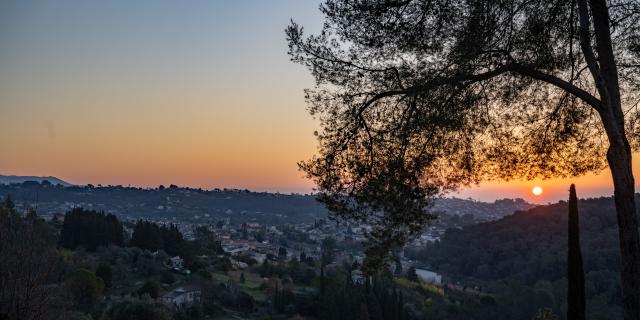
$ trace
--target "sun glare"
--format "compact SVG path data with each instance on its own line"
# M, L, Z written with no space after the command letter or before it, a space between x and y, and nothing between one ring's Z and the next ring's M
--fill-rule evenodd
M543 192L543 191L542 187L538 186L536 186L532 189L532 193L537 196L542 194Z

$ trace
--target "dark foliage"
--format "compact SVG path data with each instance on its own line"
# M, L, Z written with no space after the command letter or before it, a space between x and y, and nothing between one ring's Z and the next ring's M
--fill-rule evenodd
M0 319L13 320L23 319L44 320L65 319L65 310L68 304L60 287L55 285L60 279L62 272L62 260L54 245L53 233L50 227L42 220L32 215L26 218L20 217L14 210L11 202L5 200L4 204L0 204Z
M113 304L109 310L105 313L104 318L106 320L169 320L171 317L162 306L150 300L124 300Z
M122 226L118 219L113 215L80 208L76 208L66 213L60 238L60 242L63 247L71 249L81 246L90 251L95 251L97 247L110 245L123 246L124 242L124 231Z
M135 225L133 235L128 245L151 251L163 250L171 256L179 256L183 258L185 262L185 266L194 272L199 270L202 266L197 258L197 254L207 247L199 246L203 243L198 241L194 242L185 240L182 234L174 224L167 225L161 225L148 221L139 220Z
M103 281L106 288L110 288L112 285L112 280L113 278L112 271L111 267L107 264L103 263L100 263L95 272L96 276L100 277Z
M158 298L160 290L160 285L156 282L152 280L147 280L137 291L138 295L148 295L153 299L154 299Z
M416 258L447 276L453 281L462 281L479 287L481 291L495 294L502 319L531 318L539 308L550 307L563 319L567 309L567 248L568 202L562 202L552 205L542 206L495 221L466 227L462 230L448 229L442 240L417 251L410 250L406 253L411 258ZM581 242L584 261L585 282L587 306L587 319L615 319L622 318L620 271L620 254L618 250L618 234L614 207L612 198L579 200Z
M567 319L584 320L586 308L585 301L585 284L582 255L580 243L580 227L578 209L578 203L575 186L573 183L570 187L569 208L568 235L568 270L567 268L568 288L567 298L568 300Z
M90 312L95 305L101 300L104 292L104 283L102 279L98 277L91 271L83 269L78 269L65 276L65 286L72 296L75 309L86 312Z
M356 284L351 281L349 277L345 278L343 284L338 281L341 278L332 278L332 281L327 285L330 289L323 295L321 295L318 307L319 319L359 319L400 320L409 318L405 312L402 294L395 286L391 277L385 276L375 276L371 280L367 279L364 284Z
M292 22L286 31L291 59L307 67L316 81L316 87L305 91L310 113L320 121L319 155L299 165L321 190L320 198L335 218L367 223L373 228L368 235L366 270L381 266L391 250L418 234L431 217L425 213L432 197L480 180L570 176L601 170L608 161L614 177L620 221L621 242L629 319L640 318L640 243L634 211L630 144L640 140L637 106L640 62L638 43L640 36L640 4L636 1L579 0L575 1L519 0L490 1L408 0L371 1L349 0L325 0L321 7L326 23L317 35L305 35L301 26ZM633 142L626 141L625 129Z
M146 250L155 251L163 248L164 243L163 240L163 236L160 227L156 224L152 222L140 220L136 223L129 245L137 247Z
M335 258L336 241L335 239L331 237L327 237L322 240L321 245L321 256L320 261L322 266L325 266L333 262Z

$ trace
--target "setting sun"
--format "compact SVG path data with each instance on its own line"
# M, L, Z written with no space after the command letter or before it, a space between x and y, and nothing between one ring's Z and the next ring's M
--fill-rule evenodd
M532 189L532 193L537 196L541 195L543 192L543 191L542 187L538 186L536 186Z

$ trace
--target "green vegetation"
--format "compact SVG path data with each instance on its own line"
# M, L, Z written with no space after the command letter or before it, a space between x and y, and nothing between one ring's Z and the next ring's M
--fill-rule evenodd
M417 319L440 314L454 314L442 311L456 306L459 300L451 300L441 289L416 282L410 282L401 275L394 276L389 272L377 273L370 278L352 279L352 272L358 263L336 263L336 240L327 237L322 243L322 258L315 260L303 254L289 258L286 251L280 250L281 254L268 256L262 263L251 262L244 269L237 269L230 263L231 257L223 251L218 254L219 242L216 236L202 230L195 232L197 239L192 241L185 240L175 226L159 226L152 223L139 221L135 224L133 240L121 246L111 243L88 250L81 249L91 240L83 241L74 248L55 248L62 233L54 232L57 227L72 238L75 231L74 224L51 220L51 224L39 219L33 210L23 218L12 209L1 205L0 226L5 232L0 235L5 241L0 244L1 284L11 284L14 276L30 276L37 280L32 288L4 286L0 287L3 296L15 295L11 301L33 308L39 315L6 313L0 308L0 314L10 320L27 318L39 320L60 317L79 320L96 319L115 320L126 319L213 319L231 317L246 319L262 319L266 313L276 320L294 317L313 319ZM167 263L169 256L164 249L180 254L179 248L187 248L201 270L188 274L170 268ZM185 287L198 287L198 300L182 307L176 307L163 299L172 290ZM79 209L66 216L75 221L90 221L103 225L105 215ZM12 262L19 258L15 250L39 253L18 268ZM476 297L458 292L451 296L468 300L485 307L490 306ZM469 314L478 311L477 306L464 309ZM134 246L136 244L148 245L152 251ZM235 255L234 259L251 261ZM43 299L44 295L46 304L33 299ZM167 240L176 241L167 247Z
M247 256L226 254L222 249L216 235L202 229L195 233L196 240L185 240L175 226L162 226L140 221L133 225L136 238L148 237L157 240L151 251L134 246L133 240L121 246L113 245L99 246L94 250L55 248L65 224L59 221L44 222L31 210L24 217L2 205L0 255L0 283L12 284L12 277L34 276L33 287L2 286L0 294L13 294L16 303L33 306L34 310L73 319L211 319L229 317L260 320L266 314L275 319L299 318L306 319L480 319L564 319L567 311L567 202L539 207L497 221L448 230L442 240L425 248L408 248L404 254L429 265L447 277L447 284L440 286L422 283L413 267L404 272L392 263L388 269L363 276L356 261L344 261L335 239L327 238L321 241L319 259L312 259L304 253L291 257L284 250L276 250L259 263ZM616 267L616 231L611 199L594 199L580 201L585 267L587 320L622 317L621 296ZM163 297L174 289L190 286L200 288L199 301L179 309L165 302ZM166 249L180 254L179 248L185 248L199 271L189 273L172 269ZM23 265L16 269L17 252L33 252L38 256L26 255ZM51 303L42 305L31 300L45 294ZM246 267L239 268L232 260L247 262ZM149 239L139 239L143 244L154 243ZM167 238L175 242L166 247ZM95 213L88 211L88 217L96 217ZM17 319L12 313L7 319Z
M500 316L494 319L531 319L540 308L550 308L560 319L564 319L567 311L568 219L568 202L561 203L538 207L525 212L520 212L497 221L468 226L463 229L450 229L440 241L423 248L407 249L407 256L421 261L447 277L450 283L458 283L470 289L475 288L481 292L494 295ZM618 234L613 198L578 200L580 211L580 238L584 263L586 298L586 319L619 319L623 317L620 280L620 255L618 249Z

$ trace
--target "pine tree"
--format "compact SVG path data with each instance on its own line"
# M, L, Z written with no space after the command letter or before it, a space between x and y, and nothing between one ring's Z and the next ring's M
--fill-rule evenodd
M569 210L568 233L568 300L567 319L578 320L585 320L585 293L584 274L582 256L580 247L579 226L579 218L577 204L577 199L575 185L570 186Z
M74 249L78 246L83 246L88 250L95 251L98 246L107 246L111 244L119 246L122 246L124 242L124 231L122 226L118 219L112 214L105 215L104 213L91 210L85 210L81 208L76 208L66 213L61 232L60 244L65 248Z
M399 320L403 320L405 318L404 315L404 303L403 294L401 290L400 290L399 294L398 309L398 318Z
M324 266L321 266L320 283L320 295L323 296L324 296L325 292L325 281Z

